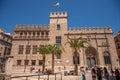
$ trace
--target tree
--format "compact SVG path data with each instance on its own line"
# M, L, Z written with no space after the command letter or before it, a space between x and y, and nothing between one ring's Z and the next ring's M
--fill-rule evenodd
M80 50L80 48L85 48L84 43L85 43L87 42L81 39L83 38L69 38L69 36L65 45L68 44L69 44L69 45L72 49L74 52L74 56L75 60L74 58L75 62L75 68L74 66L75 75L78 75L78 62L77 64L78 58L77 60L78 54L78 50Z
M37 49L37 53L38 51L40 55L41 54L43 58L42 70L42 74L44 72L45 68L45 62L46 54L49 54L48 45L44 45L46 46L42 46L38 48Z
M64 49L59 45L54 45L56 44L52 45L48 45L49 53L53 54L52 55L52 73L54 73L54 55L58 53L61 53Z

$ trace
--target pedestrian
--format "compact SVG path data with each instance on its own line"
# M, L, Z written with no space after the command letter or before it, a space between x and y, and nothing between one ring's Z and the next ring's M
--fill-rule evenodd
M104 79L109 80L109 75L108 71L106 67L104 67Z
M32 73L34 69L33 65L31 68L30 66L30 72Z
M116 80L120 80L120 73L118 69L115 69L115 76Z
M82 80L86 80L85 71L83 70L81 71L82 75Z
M86 73L88 71L88 67L86 67Z
M92 80L96 80L96 72L94 68L92 68L91 72L92 76Z
M38 73L42 72L40 71L42 70L38 69Z
M100 68L102 75L103 77L103 68L102 67Z
M102 80L102 72L100 68L97 68L97 78L98 80Z

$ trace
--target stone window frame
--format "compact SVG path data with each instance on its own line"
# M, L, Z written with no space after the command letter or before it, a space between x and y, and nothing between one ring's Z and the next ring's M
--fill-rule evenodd
M24 60L24 65L29 65L29 60Z
M20 36L23 36L23 32L20 32Z
M61 44L62 39L61 36L56 36L56 44Z
M37 37L41 36L40 35L40 32L37 32Z
M36 34L35 32L32 33L34 37Z
M43 60L39 60L38 66L39 65L43 65Z
M37 54L37 50L36 52L37 48L37 45L33 45L32 54Z
M46 36L47 38L49 34L49 32L45 32Z
M44 37L44 31L41 32L41 37Z
M21 65L22 64L22 60L17 60L17 65Z
M26 54L30 54L31 49L31 45L26 45Z
M36 65L36 60L31 60L31 65Z
M18 54L23 54L24 49L24 45L19 45Z
M106 51L105 51L103 55L104 59L104 63L107 65L112 63L111 62L110 53Z
M60 30L60 24L57 24L57 30Z

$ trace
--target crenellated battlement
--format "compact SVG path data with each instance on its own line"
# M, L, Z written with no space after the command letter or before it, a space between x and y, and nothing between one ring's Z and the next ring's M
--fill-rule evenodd
M109 26L105 26L107 27L69 27L68 30L70 32L77 32L75 33L80 32L86 32L84 33L89 32L93 32L94 34L94 32L98 33L102 33L107 32L108 33L112 33L112 28Z
M49 25L47 26L46 24L42 25L43 24L38 25L37 23L36 25L34 24L29 25L31 24L22 24L24 25L20 24L16 24L15 29L15 31L32 31L30 30L34 31L47 30L49 30Z
M69 29L69 31L76 30L111 30L111 27L107 26L108 27L69 27L68 31Z
M56 18L60 17L59 18L61 17L64 18L62 17L67 18L68 17L67 12L50 12L50 18Z

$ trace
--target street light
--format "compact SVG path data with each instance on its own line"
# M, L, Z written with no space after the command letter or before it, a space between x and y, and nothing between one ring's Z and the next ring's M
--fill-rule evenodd
M24 72L26 72L26 66L28 66L26 65L26 61L27 61L27 53L26 54L24 66L25 65L25 67L24 67ZM29 45L29 39L28 39L28 45ZM28 50L28 51L30 51ZM27 49L27 48L26 49ZM29 52L28 53L29 53Z

